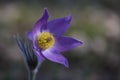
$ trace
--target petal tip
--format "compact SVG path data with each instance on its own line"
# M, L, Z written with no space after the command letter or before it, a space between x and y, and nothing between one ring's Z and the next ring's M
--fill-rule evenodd
M75 43L76 47L79 46L83 45L83 41L78 40L76 44Z
M65 67L68 68L69 68L69 65L67 59L64 64Z
M32 40L32 33L31 32L27 32L26 35L29 40Z
M71 15L68 15L65 20L66 21L71 21L72 17Z
M43 15L49 17L48 9L46 8L44 8L44 10Z
M85 42L79 40L79 44L81 45Z

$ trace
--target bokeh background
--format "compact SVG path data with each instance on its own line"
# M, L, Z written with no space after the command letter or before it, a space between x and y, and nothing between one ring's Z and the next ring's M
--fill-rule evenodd
M44 7L48 8L50 15L49 21L55 18L67 16L67 15L71 14L73 18L71 24L70 28L68 30L65 35L74 37L75 38L84 41L84 44L80 47L74 49L68 52L63 53L67 58L69 62L70 66L68 69L63 66L46 60L42 65L37 76L37 80L120 80L120 4L120 0L0 0L0 80L27 80L27 70L25 66L24 60L20 50L16 44L15 39L14 41L13 35L17 34L18 33L23 36L25 35L26 31L27 31L31 30L34 24L42 14Z

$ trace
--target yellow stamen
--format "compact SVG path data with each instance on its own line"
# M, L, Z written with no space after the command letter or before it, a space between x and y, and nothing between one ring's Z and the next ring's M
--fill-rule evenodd
M43 50L47 49L53 45L55 41L53 35L48 32L43 32L39 34L37 38L38 46Z

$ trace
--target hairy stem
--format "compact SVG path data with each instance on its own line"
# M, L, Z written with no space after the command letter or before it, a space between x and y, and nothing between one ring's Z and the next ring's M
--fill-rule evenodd
M42 63L38 63L37 67L33 70L29 70L29 72L28 76L29 80L36 80L36 75L37 77L38 70L41 64Z

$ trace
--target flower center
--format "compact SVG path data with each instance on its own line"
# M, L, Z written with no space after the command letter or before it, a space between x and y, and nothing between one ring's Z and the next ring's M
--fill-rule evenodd
M48 32L43 32L39 34L37 38L38 46L43 50L47 49L53 45L55 41L53 35Z

